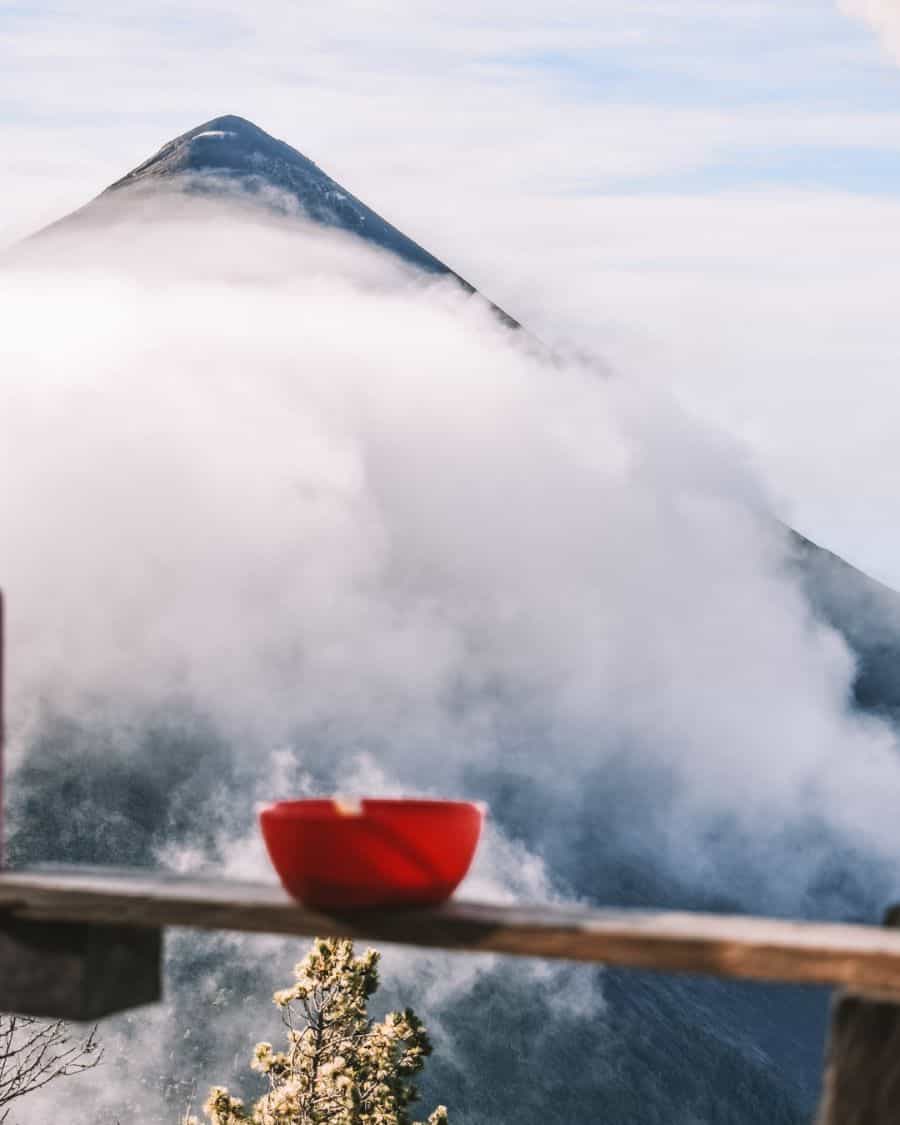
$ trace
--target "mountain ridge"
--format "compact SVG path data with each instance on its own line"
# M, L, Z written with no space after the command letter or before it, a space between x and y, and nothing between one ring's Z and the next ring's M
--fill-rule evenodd
M280 215L304 217L319 225L354 235L390 253L410 265L431 275L452 278L469 294L481 297L508 327L519 329L522 325L448 265L413 240L335 180L304 154L241 116L230 114L217 116L166 142L159 150L110 185L82 207L36 232L31 238L42 237L83 220L102 219L105 205L129 192L169 188L192 194L217 194L230 189Z

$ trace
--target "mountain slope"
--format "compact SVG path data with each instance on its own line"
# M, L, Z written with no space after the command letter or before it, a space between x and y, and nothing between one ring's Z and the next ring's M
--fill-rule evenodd
M333 179L300 152L237 115L223 115L198 126L168 142L157 153L112 184L86 206L38 232L38 238L80 222L102 222L110 204L121 204L129 196L163 190L216 195L234 193L281 215L298 215L332 228L355 235L430 274L452 277L470 294L477 290L447 265L397 229ZM491 306L509 327L519 327L518 323L500 308Z

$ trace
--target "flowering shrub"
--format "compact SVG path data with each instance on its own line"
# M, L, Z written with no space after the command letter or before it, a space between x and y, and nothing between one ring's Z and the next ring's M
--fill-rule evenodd
M250 1066L268 1079L269 1090L249 1109L223 1087L212 1087L203 1110L212 1125L379 1125L412 1125L408 1109L418 1096L412 1078L421 1071L431 1048L424 1026L413 1011L391 1012L378 1024L367 1016L368 999L378 988L378 954L372 949L357 957L351 940L317 938L307 956L295 966L293 986L275 993L274 1002L281 1010L287 1042L281 1051L266 1042L258 1043ZM441 1105L428 1117L428 1125L447 1125L447 1110ZM187 1117L182 1125L201 1125L196 1117Z

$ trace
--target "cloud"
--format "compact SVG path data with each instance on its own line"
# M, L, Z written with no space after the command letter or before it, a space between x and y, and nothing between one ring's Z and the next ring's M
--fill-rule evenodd
M526 202L484 207L476 222L448 212L444 217L447 241L502 247L496 261L474 254L460 266L542 337L607 355L621 372L661 387L690 411L742 439L786 520L894 586L900 585L900 509L893 483L900 469L890 428L896 394L891 356L897 351L896 326L889 297L896 256L900 251L900 208L894 198L779 188L687 196L669 192L638 196L616 193L568 200L564 222Z
M378 6L350 5L301 16L274 1L254 20L232 3L209 3L191 20L171 20L155 5L130 6L127 21L98 6L39 9L10 16L0 76L16 109L1 130L7 163L0 236L9 240L79 204L181 130L225 110L241 111L305 151L360 196L540 332L616 356L621 368L663 382L690 409L739 435L752 449L784 516L888 581L900 582L893 447L888 430L894 327L886 297L900 225L889 193L900 136L896 109L873 84L871 52L837 12L816 4L577 5L534 5L523 20L506 5L427 7L395 29ZM112 88L123 91L121 112L107 113ZM168 59L165 89L157 81L160 52ZM840 105L822 90L842 89Z
M748 821L777 801L789 810L800 787L855 783L845 746L859 740L891 775L891 735L844 712L853 663L835 638L811 623L801 595L782 577L785 547L748 462L732 443L686 418L666 397L637 382L606 378L578 362L550 369L531 356L485 310L443 282L423 290L412 274L346 240L216 215L207 222L136 227L83 247L52 244L51 257L5 275L3 301L11 313L2 341L3 472L21 484L2 499L4 580L10 596L19 741L29 738L27 701L50 698L73 710L97 696L151 707L183 694L240 740L266 748L326 740L344 753L388 754L392 771L418 788L453 788L496 756L513 775L577 792L579 777L628 745L683 778L694 802L717 806L724 788L739 784ZM515 752L516 743L565 745L566 773L542 752ZM759 765L775 754L778 784ZM870 809L863 830L877 835L880 820ZM776 748L788 740L797 748L788 762ZM519 700L511 727L507 701Z
M71 207L177 133L223 112L239 112L298 146L378 208L397 203L396 218L409 215L420 192L452 202L462 193L552 197L647 182L673 172L752 162L775 145L805 151L818 144L857 146L862 135L874 136L873 146L896 148L894 107L874 100L836 115L815 84L823 72L858 89L867 79L854 52L847 53L843 22L816 4L735 3L668 6L657 3L532 5L526 15L506 5L414 6L404 12L346 1L313 14L270 0L251 17L237 5L218 0L179 18L158 5L129 5L127 20L102 5L40 7L11 15L4 43L2 76L13 110L2 135L15 176L5 181L4 233L11 238L59 209L61 192ZM440 245L441 221L434 215L417 233L452 255L456 247ZM109 115L109 89L120 90L120 109ZM166 58L168 82L158 83L158 58Z
M157 775L169 760L140 734L153 715L203 715L217 732L222 757L214 775L200 772L186 828L162 811L156 859L247 875L264 870L258 839L248 834L254 802L290 792L379 788L488 797L495 817L469 893L536 899L572 894L615 899L637 871L685 897L726 895L734 904L799 912L822 910L817 888L840 856L842 879L866 878L873 898L882 884L871 866L892 853L899 774L893 730L848 710L853 663L840 639L816 622L786 570L788 547L746 456L729 438L688 418L661 390L577 358L550 362L449 281L428 281L350 238L203 203L168 201L150 218L38 241L0 273L0 300L8 313L0 340L0 474L15 485L0 494L0 570L9 605L10 738L17 779L49 807L54 773L27 774L49 713L85 730L92 755L72 759L92 790L109 794L108 777ZM107 1038L120 1069L91 1105L160 1114L159 1097L180 1074L229 1075L246 1048L246 1023L226 1014L235 1003L253 1013L290 958L284 942L216 937L176 940L170 962L171 1006L111 1025ZM392 988L415 993L438 1028L455 998L474 993L495 963L390 953ZM505 967L493 981L578 1019L603 1010L603 997L583 975ZM209 1037L197 1054L179 1038L206 1007ZM199 752L189 726L179 744L184 772ZM793 862L774 886L764 876L789 849ZM447 1056L464 1049L463 1034L447 1025ZM859 907L843 890L826 910Z
M840 9L848 15L858 19L869 25L880 39L886 50L896 58L900 60L900 12L894 0L839 0Z

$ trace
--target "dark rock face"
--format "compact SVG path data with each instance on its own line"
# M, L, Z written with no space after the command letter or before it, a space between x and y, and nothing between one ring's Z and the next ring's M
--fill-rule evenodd
M900 594L861 572L830 551L794 533L797 548L796 567L816 614L841 633L858 660L857 676L854 688L855 703L862 708L897 722L900 718Z
M469 293L475 293L474 287L444 263L400 231L330 177L303 154L239 116L225 115L204 123L167 143L153 156L111 185L84 207L39 232L39 236L76 222L103 222L111 204L125 205L128 194L175 190L195 195L223 196L231 193L258 204L277 214L301 216L328 227L355 235L428 274L452 277ZM518 323L496 305L491 306L507 326L518 328Z
M436 274L453 274L450 268L399 231L322 171L316 164L285 143L274 138L243 118L228 114L200 125L166 144L156 154L108 188L94 203L102 202L111 195L137 187L145 188L183 178L188 191L221 190L223 180L256 197L268 206L285 213L298 212L318 222L353 233L393 253L417 267Z
M428 1075L428 1101L447 1100L457 1121L482 1123L603 1121L607 1125L758 1125L761 1121L791 1125L808 1120L817 1087L827 1003L823 990L762 987L621 973L603 974L605 1007L599 1018L559 1012L552 995L503 965L483 974L473 992L448 1004L442 1018L455 1037L452 1057L438 1052ZM88 728L50 716L20 768L13 791L11 852L15 861L59 860L101 862L113 855L130 864L153 864L164 841L197 840L198 809L218 785L231 792L251 791L253 767L187 706L139 722L127 746L100 723ZM143 193L170 190L213 196L233 191L283 215L296 214L362 238L431 275L459 276L334 181L305 156L240 117L224 115L184 133L62 223L103 220L111 209L138 205ZM548 796L498 773L477 778L504 830L532 845L528 828L543 817L552 824L554 844L545 851L556 873L582 897L593 902L714 909L766 909L751 889L729 901L706 901L696 887L677 882L677 864L663 863L646 843L654 821L644 779L623 769L592 780L583 806L549 807ZM793 563L816 613L840 631L859 659L855 703L894 722L900 720L900 596L798 535ZM822 850L830 859L813 910L824 918L847 914L875 921L885 904L877 900L881 886L872 866L829 842ZM179 990L173 1043L197 1020L191 983L204 969L211 947L181 945L168 970ZM248 996L259 994L252 965L230 969ZM728 837L726 826L714 846L740 859L742 841ZM198 1045L184 1060L190 1074L206 1061ZM250 831L250 810L243 811L231 830ZM322 789L338 784L323 763ZM590 989L595 971L581 968L583 988ZM209 812L209 844L220 827Z

